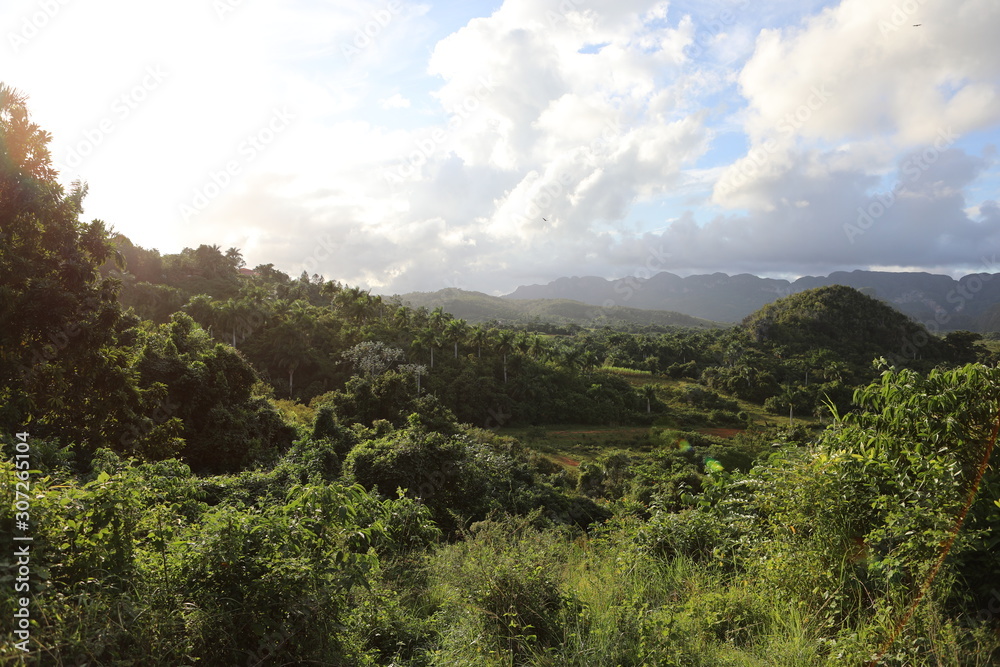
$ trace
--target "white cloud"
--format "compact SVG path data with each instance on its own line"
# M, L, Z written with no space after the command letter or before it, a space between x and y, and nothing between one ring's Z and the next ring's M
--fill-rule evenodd
M790 154L812 146L840 148L835 158L842 164L853 158L853 165L875 171L888 169L896 153L934 142L943 130L961 134L996 125L1000 119L1000 54L988 46L1000 25L1000 5L989 0L972 0L948 5L890 0L846 0L808 20L802 27L764 30L759 34L755 52L739 76L740 88L749 105L745 128L751 140L751 155L767 153L766 165L754 170L747 168L747 158L733 165L716 190L716 201L729 205L760 206L752 197L731 197L731 180L751 181L781 179L795 161ZM756 172L751 178L733 179L734 174Z
M99 215L140 243L170 252L201 243L241 246L250 263L271 262L295 274L302 269L393 292L453 285L495 292L558 275L635 273L662 244L674 270L819 272L826 268L958 263L978 246L996 241L997 206L971 197L993 168L993 154L975 149L977 132L994 140L1000 114L1000 52L992 46L1000 21L1000 6L991 0L965 0L947 6L915 0L812 0L808 3L754 2L523 0L457 6L365 0L240 3L220 20L209 3L186 0L156 7L119 0L98 0L86 6L70 3L12 59L4 81L29 93L36 120L56 136L51 147L58 162L110 116L115 126L73 172L91 182L87 215ZM851 243L844 229L893 181L904 182L891 208ZM185 221L177 211L236 158L241 171L197 216ZM141 84L148 66L161 66L168 76L124 119L112 109L116 99ZM240 146L265 129L276 108L287 108L295 119L249 161ZM906 159L924 153L947 128L964 139L933 150L934 163L909 182ZM38 8L33 0L16 0L0 11L9 26ZM895 30L894 5L920 7ZM442 24L459 26L439 39Z

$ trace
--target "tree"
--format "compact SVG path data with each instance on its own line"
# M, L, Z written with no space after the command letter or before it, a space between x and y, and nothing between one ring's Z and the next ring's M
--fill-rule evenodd
M308 303L300 300L290 305L284 314L281 322L270 331L271 362L280 370L286 370L288 374L289 396L293 395L295 373L299 368L312 362L314 355L311 338L312 330L315 324L315 319L310 311Z
M567 347L562 350L560 362L564 368L575 374L582 362L583 348L577 347Z
M528 351L532 358L538 359L547 353L548 349L544 337L537 335L535 335L530 338L529 342Z
M380 375L404 359L403 350L391 347L381 342L366 341L356 345L343 353L343 357L354 365L355 369L361 371L369 378Z
M353 320L357 323L362 322L366 315L369 302L371 298L369 292L364 290L359 287L348 287L337 292L333 298L336 305L348 318Z
M411 315L411 310L406 306L401 305L394 310L392 321L393 325L400 329L407 329L410 323Z
M527 333L522 331L515 335L513 342L513 345L517 352L523 355L527 354L531 346L531 342Z
M482 346L488 342L489 338L489 334L488 330L480 326L477 326L472 329L469 342L477 347L477 357L481 359Z
M438 335L433 329L429 328L420 330L414 340L414 344L419 347L429 349L430 359L430 368L434 368L434 349L439 344Z
M459 342L463 340L467 332L467 325L465 320L460 319L448 321L444 328L443 338L446 340L453 343L454 347L454 358L458 359L458 348Z
M416 392L419 397L421 390L421 378L427 374L427 367L419 364L406 364L399 366L399 370L406 373L410 373L415 377L416 383Z
M656 397L656 386L652 384L646 384L641 387L641 393L646 400L647 414L651 414L651 403Z
M514 332L509 330L500 330L496 335L494 345L496 351L502 355L503 371L504 383L506 384L508 380L507 371L507 355L513 350Z
M30 120L25 96L0 83L0 322L0 427L9 432L33 420L32 434L38 436L49 434L82 444L115 441L139 418L143 399L132 382L134 356L121 349L134 335L135 318L123 314L117 300L118 280L100 277L98 268L116 257L107 228L102 221L79 222L86 186L76 182L68 193L56 182L48 150L50 135Z
M429 319L430 325L437 331L442 331L445 325L452 317L444 311L443 307L439 306L431 312Z

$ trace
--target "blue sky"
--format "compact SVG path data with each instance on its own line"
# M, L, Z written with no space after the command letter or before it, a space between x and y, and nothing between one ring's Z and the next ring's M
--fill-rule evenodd
M0 9L4 82L27 94L34 119L53 134L52 153L64 182L88 181L86 217L101 218L137 243L167 253L204 243L241 247L250 266L268 262L296 276L303 270L387 293L455 286L495 293L567 275L627 276L654 269L686 274L718 271L787 277L858 268L962 273L991 270L1000 235L996 146L1000 132L1000 52L993 45L1000 26L1000 5L993 0L965 0L946 4L915 0L846 0L835 2L516 0L480 2L185 0L153 6L122 0L13 0Z

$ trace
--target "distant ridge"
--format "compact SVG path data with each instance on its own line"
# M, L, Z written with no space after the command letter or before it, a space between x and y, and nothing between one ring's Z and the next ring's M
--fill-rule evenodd
M561 298L547 299L513 300L455 288L448 288L433 292L417 292L399 295L394 298L413 307L440 308L456 317L474 323L498 320L507 324L541 322L556 324L598 325L602 323L625 322L640 325L672 326L694 328L717 328L725 325L679 313L619 306L605 307Z
M881 300L932 330L948 331L962 329L984 332L1000 330L1000 274L981 273L968 275L956 280L949 276L918 272L886 272L857 270L850 272L836 272L824 277L805 276L794 281L758 277L745 273L732 276L722 273L694 275L683 278L665 271L646 279L630 277L617 280L608 280L593 276L560 278L546 285L522 286L502 298L513 301L531 299L569 299L592 305L614 304L631 308L672 311L716 322L737 323L762 307L779 299L811 288L838 285L852 287Z

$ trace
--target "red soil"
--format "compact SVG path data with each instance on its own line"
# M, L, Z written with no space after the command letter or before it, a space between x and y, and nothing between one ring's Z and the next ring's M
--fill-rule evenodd
M574 467L579 466L580 462L566 456L558 455L554 455L553 458L555 461L563 465Z

